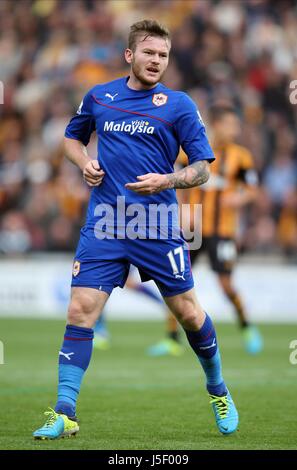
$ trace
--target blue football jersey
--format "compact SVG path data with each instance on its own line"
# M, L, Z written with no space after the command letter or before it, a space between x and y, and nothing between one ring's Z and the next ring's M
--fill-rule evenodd
M77 112L68 125L65 132L66 137L81 141L84 145L88 144L92 132L96 130L98 141L98 161L105 174L102 184L92 189L87 218L87 225L95 225L95 209L98 204L108 204L115 207L119 196L125 196L125 205L136 204L141 204L147 209L149 204L177 204L175 190L169 189L153 195L145 196L136 193L125 188L126 183L137 182L137 176L152 173L166 174L174 172L174 165L181 146L188 157L190 165L199 160L214 161L214 156L206 135L206 131L195 103L186 93L172 90L160 83L150 90L133 90L127 86L128 77L124 77L105 84L96 85L85 96Z

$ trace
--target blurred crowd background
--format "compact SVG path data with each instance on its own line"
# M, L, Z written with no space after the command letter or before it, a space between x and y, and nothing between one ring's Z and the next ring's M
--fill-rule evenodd
M171 61L164 81L170 88L186 90L195 100L207 125L207 114L210 104L229 103L235 105L242 118L243 126L241 142L251 150L260 179L259 201L245 215L240 235L241 250L256 253L278 253L289 261L296 259L297 251L297 105L290 101L290 83L297 78L297 6L295 1L244 0L240 1L180 0L0 0L0 80L4 85L4 104L0 104L0 254L10 256L29 252L48 251L73 251L76 245L89 193L78 169L64 159L61 144L65 128L87 90L96 83L105 82L126 74L128 70L123 58L130 24L144 18L154 18L166 24L172 32L173 42ZM96 156L95 142L90 143L90 154Z

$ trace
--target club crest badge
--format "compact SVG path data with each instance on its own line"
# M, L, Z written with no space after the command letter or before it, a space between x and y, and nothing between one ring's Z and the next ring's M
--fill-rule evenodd
M73 270L72 272L74 277L75 277L79 274L80 270L80 262L78 261L74 261L73 266Z
M152 100L153 104L158 107L166 104L168 99L168 96L162 93L157 93L159 94L154 94Z

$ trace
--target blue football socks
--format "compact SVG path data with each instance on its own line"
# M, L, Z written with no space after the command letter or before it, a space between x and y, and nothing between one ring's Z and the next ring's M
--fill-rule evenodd
M71 325L67 325L65 333L64 340L61 350L59 353L59 375L58 398L55 410L57 412L65 414L70 417L75 417L76 411L76 403L80 388L83 376L89 364L91 358L93 343L93 338L94 334L92 329L88 328Z
M206 317L203 325L199 331L193 331L185 330L186 335L191 346L197 356L206 375L207 389L210 394L220 396L227 394L227 389L223 379L221 367L221 360L214 326L210 317L206 313Z

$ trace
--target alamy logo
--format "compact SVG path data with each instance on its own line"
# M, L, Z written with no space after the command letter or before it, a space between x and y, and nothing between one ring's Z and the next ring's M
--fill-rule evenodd
M4 104L4 85L2 81L0 81L0 104Z
M113 100L114 102L114 98L119 94L117 93L114 95L109 94L111 93L106 93L105 96L106 97L110 98L112 102Z
M198 204L183 204L179 206L176 202L169 205L164 203L152 203L145 205L138 203L129 204L126 200L125 196L118 196L116 199L116 204L99 203L94 210L94 216L97 220L94 227L94 235L98 240L113 239L126 239L133 240L137 239L164 240L181 240L181 233L180 220L182 225L182 234L185 241L184 250L196 250L201 247L202 239L202 207ZM183 247L179 247L173 250L170 250L167 254L172 270L172 276L178 275L177 279L185 280L184 276L185 272L185 263L183 251ZM72 275L79 272L79 263L76 259L74 264L75 268Z
M59 357L60 355L65 357L66 359L70 361L71 360L70 356L75 354L73 353L75 352L65 353L61 351L59 351Z
M4 364L4 345L2 341L0 341L0 365L3 364Z
M290 353L289 360L292 365L297 365L297 341L296 339L291 341L289 346L293 351Z
M131 135L138 133L153 134L155 129L154 127L149 125L150 124L148 121L142 120L136 120L129 123L125 121L124 121L120 123L116 123L113 121L105 121L104 126L104 131L107 132L125 132Z
M289 97L290 103L294 105L297 104L297 80L292 80L289 86L291 90L292 88L292 92L291 92Z

